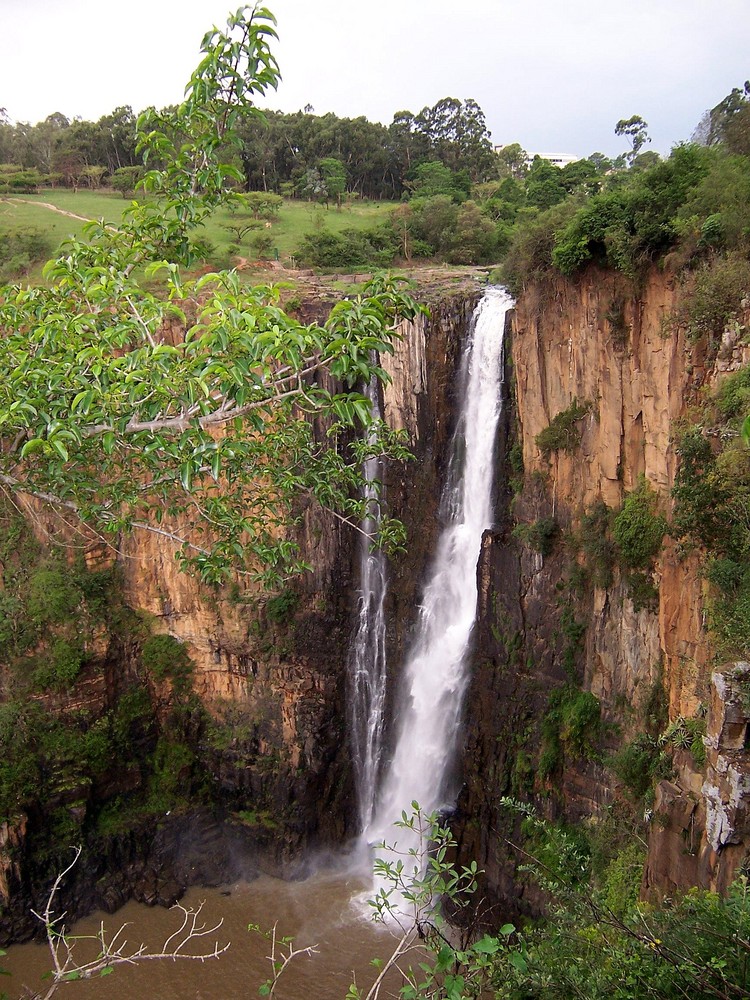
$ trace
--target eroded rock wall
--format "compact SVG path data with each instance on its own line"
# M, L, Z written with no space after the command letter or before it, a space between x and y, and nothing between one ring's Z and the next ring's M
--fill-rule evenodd
M220 870L230 879L260 868L284 873L302 857L303 849L339 845L356 831L345 699L348 648L356 613L358 577L356 533L329 513L311 506L305 513L298 541L311 570L272 601L241 579L222 589L209 588L180 570L168 537L143 531L126 538L117 568L125 602L144 624L144 634L167 634L182 643L193 664L190 685L211 718L230 723L217 741L188 706L183 729L211 785L211 810L165 814L140 825L135 817L131 834L104 838L92 831L93 856L82 860L66 901L71 917L95 906L115 907L130 897L170 903L190 881L217 882ZM393 355L382 358L392 380L383 390L384 411L393 425L403 429L416 459L389 467L386 488L392 512L404 520L410 537L409 553L393 559L391 569L389 650L395 664L408 637L420 572L431 551L446 442L452 428L452 388L460 341L478 293L461 289L431 303L431 314L403 327ZM84 706L92 720L112 709L125 685L135 681L150 689L158 717L172 711L170 681L155 682L139 659L140 642L102 633L87 651L87 663L69 698L50 700L49 712L63 716L70 706ZM35 927L28 907L38 907L46 873L32 858L45 819L44 810L33 808L0 827L0 940L27 936ZM126 795L146 779L115 765L97 784L68 789L55 808L76 810L76 825L86 830L85 814L96 798ZM96 570L112 565L112 553L92 547L88 558ZM150 732L147 753L154 753L158 732Z
M523 460L522 489L499 491L496 529L486 537L479 568L480 614L477 628L474 679L466 714L465 784L459 803L462 856L478 858L487 870L488 898L507 911L534 909L533 893L515 877L519 856L506 842L518 836L518 824L498 802L504 794L529 799L546 815L571 821L596 817L621 794L611 771L596 762L597 754L563 755L552 776L538 771L544 744L540 723L548 709L550 691L572 683L600 699L604 722L599 761L639 730L657 686L665 688L669 718L701 716L712 703L712 649L706 628L705 599L699 553L684 554L668 536L653 569L658 601L638 608L619 566L605 584L576 585L582 515L599 500L616 509L644 475L668 517L678 463L674 432L703 387L747 361L750 351L730 330L710 365L699 347L689 344L671 321L682 290L671 276L654 270L639 289L620 276L591 269L574 282L561 279L528 289L518 300L512 325L512 358L516 411L516 438ZM653 824L645 888L658 892L692 884L723 884L750 843L750 830L738 799L746 778L709 748L708 772L697 767L688 752L675 754L674 789L657 791L658 824ZM575 402L586 413L577 420L574 444L543 454L536 437ZM530 525L555 522L557 535L545 555L513 533L513 524ZM732 857L711 845L728 814L738 817ZM506 455L500 456L499 481L522 480ZM687 841L694 861L680 861Z

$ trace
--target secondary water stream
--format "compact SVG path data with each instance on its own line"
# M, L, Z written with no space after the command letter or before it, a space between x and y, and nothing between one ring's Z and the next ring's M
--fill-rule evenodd
M377 529L380 516L379 498L381 489L382 460L374 455L364 463L365 498L368 502L367 515L362 524L364 534L360 540L360 593L358 618L349 658L349 692L350 738L358 802L359 830L366 829L371 822L382 756L386 686L386 652L385 641L386 627L384 605L387 586L387 560L381 549L372 547L369 536ZM375 421L382 420L377 381L374 377L366 391ZM377 432L377 422L370 433L372 442Z

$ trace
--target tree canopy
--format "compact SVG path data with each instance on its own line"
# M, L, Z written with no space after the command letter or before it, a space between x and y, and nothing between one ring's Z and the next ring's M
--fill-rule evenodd
M359 298L337 304L324 326L300 324L280 310L277 289L245 287L234 271L187 279L185 271L196 260L196 232L208 213L228 199L239 171L225 162L240 147L239 120L255 113L252 98L277 85L279 71L268 42L275 37L273 16L265 9L240 8L223 31L215 28L203 38L201 62L188 83L185 100L175 109L145 112L137 122L138 148L147 164L158 163L143 180L152 198L128 208L119 227L91 224L86 239L69 241L58 258L47 264L45 285L0 287L0 484L13 495L32 497L76 518L117 544L120 533L139 528L159 532L177 543L183 562L197 568L205 579L214 582L235 567L273 584L303 565L288 530L312 499L357 521L361 462L368 447L403 454L389 433L357 436L354 430L372 419L362 385L383 374L377 352L391 351L397 317L413 316L419 307L390 280L380 278ZM397 538L392 522L384 520L384 535Z

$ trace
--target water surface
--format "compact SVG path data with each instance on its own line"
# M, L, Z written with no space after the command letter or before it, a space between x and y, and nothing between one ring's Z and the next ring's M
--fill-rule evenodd
M369 985L377 975L370 963L374 957L386 957L396 942L388 931L363 918L361 904L351 901L371 889L370 880L361 874L322 872L302 882L286 882L267 877L221 889L191 888L181 902L192 907L205 900L203 914L210 925L223 917L223 926L208 943L231 941L228 953L206 962L159 960L132 966L120 966L107 977L61 985L56 995L61 1000L146 1000L246 1000L258 996L258 987L270 976L269 941L246 928L251 922L269 930L276 922L278 935L293 935L296 947L319 946L318 955L296 957L278 985L275 996L281 1000L343 1000L353 979L361 986ZM128 923L126 937L134 947L145 941L151 951L158 951L166 937L179 926L179 913L131 902L113 915L97 913L78 922L72 931L77 935L95 934L102 920L111 932ZM1 963L13 976L3 978L0 986L11 997L24 996L24 987L36 992L49 983L40 978L52 965L46 944L25 944L11 947ZM83 957L88 942L80 941L75 948Z

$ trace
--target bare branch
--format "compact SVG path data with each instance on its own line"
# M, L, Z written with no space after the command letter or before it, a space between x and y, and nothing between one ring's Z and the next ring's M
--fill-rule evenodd
M122 924L108 940L103 922L94 938L99 944L100 950L96 958L79 962L75 956L75 944L92 936L68 935L64 924L65 912L56 916L53 908L63 880L80 858L82 848L77 846L71 863L57 875L48 895L45 908L41 914L33 910L32 914L44 925L53 965L51 984L43 994L37 994L38 1000L50 1000L62 983L104 975L119 965L130 965L148 961L170 959L184 959L203 962L217 958L228 950L230 942L220 944L218 937L212 945L196 953L184 951L190 943L216 934L222 926L223 918L209 926L201 918L204 901L195 908L177 904L171 909L180 911L182 918L180 926L166 938L160 949L151 952L145 942L133 947L123 935L128 924Z

